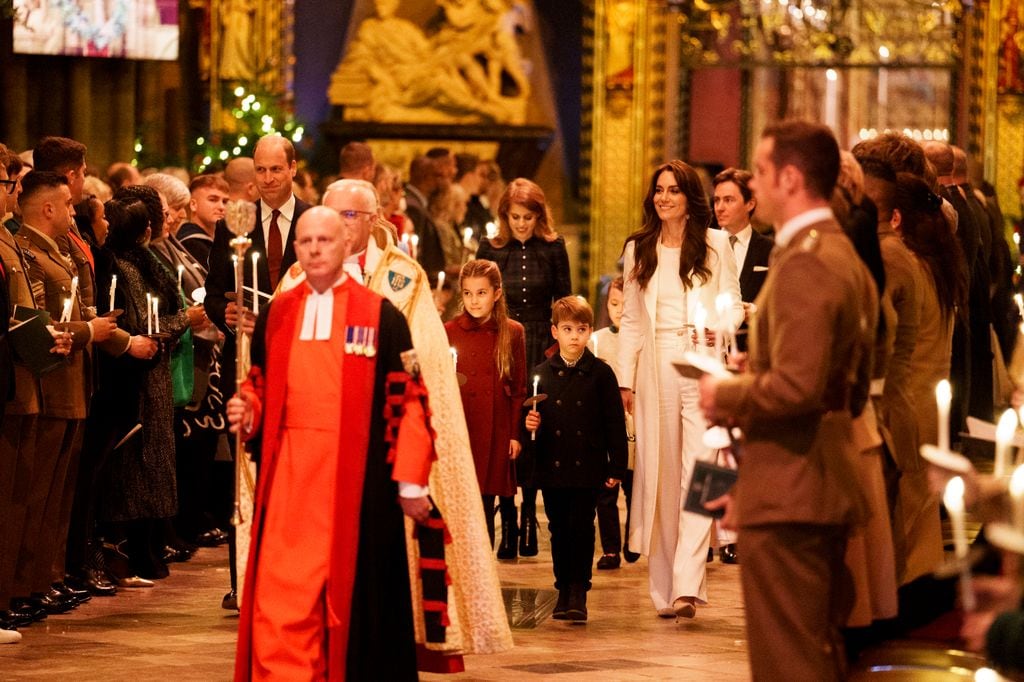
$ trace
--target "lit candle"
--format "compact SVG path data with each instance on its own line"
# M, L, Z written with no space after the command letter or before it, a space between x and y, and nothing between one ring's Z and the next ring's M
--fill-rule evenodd
M410 250L409 233L403 233L401 238L401 242L404 247L405 253L410 254Z
M238 256L233 254L231 257L233 262L234 282L234 290L237 292L239 288L239 279L238 260Z
M540 379L539 375L535 375L533 379L533 395L535 398L538 394L539 384ZM536 403L533 404L536 405Z
M472 228L468 227L463 230L463 243L466 248L470 248L471 243L473 234Z
M697 340L698 344L697 353L704 353L706 345L706 327L707 313L702 304L698 303L694 315L694 320L697 332Z
M182 283L184 268L180 263L177 267L177 281L178 289L181 290L182 288Z
M116 274L112 276L111 283L109 293L109 310L114 310L115 306L115 297L117 282L117 278Z
M1018 424L1017 412L1008 408L1001 416L996 429L996 437L994 471L994 476L998 478L1008 474L1010 467L1010 452L1012 445L1012 440Z
M445 271L438 271L436 291L439 295L442 290L445 279Z
M970 572L970 568L966 561L968 553L968 546L965 522L964 501L963 497L965 487L963 479L956 475L946 484L943 501L949 515L953 533L955 552L956 558L962 563L960 581L962 602L964 610L969 612L974 610L975 604Z
M492 239L497 233L497 224L493 222L487 222L485 226L486 233L487 239Z
M734 305L734 300L731 294L727 293L721 293L716 298L716 308L719 320L719 332L722 336L721 343L716 339L717 356L721 357L723 352L728 353L732 342L732 337L734 333L734 326L732 320L731 312Z
M61 323L66 323L70 321L71 310L72 302L72 298L64 298L64 304L60 320Z
M71 284L71 292L70 296L73 304L76 299L78 294L79 278L76 276L72 277Z
M157 297L153 295L152 299L153 309L154 328L156 334L160 334L159 309L159 301Z
M458 355L457 351L454 347L450 347L450 353L452 357L454 366L457 373Z
M1014 300L1017 306L1019 314L1024 319L1024 295L1018 293L1014 295Z
M152 312L153 308L152 303L152 296L149 292L146 295L147 319L147 334L153 334L152 325Z
M944 379L937 383L935 392L938 416L938 441L937 446L942 452L950 452L949 416L951 399L951 387L949 381Z
M1013 525L1018 532L1024 533L1024 466L1018 466L1014 471L1009 483L1009 491Z
M259 252L252 252L252 277L253 299L253 305L252 309L254 314L259 314L259 297L258 274L258 266Z
M411 257L415 259L417 256L419 240L419 236L415 234L410 237L412 248L410 254Z

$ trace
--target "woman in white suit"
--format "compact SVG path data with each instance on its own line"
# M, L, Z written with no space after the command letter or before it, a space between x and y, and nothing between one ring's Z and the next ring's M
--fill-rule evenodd
M629 546L649 557L649 589L659 616L693 618L698 605L707 604L706 561L712 519L681 510L695 461L713 459L714 453L702 444L707 424L698 405L697 381L681 378L671 364L692 346L693 325L699 308L705 310L709 330L719 326L716 297L728 292L734 304L726 313L737 328L744 317L735 259L728 256L728 235L724 231L708 229L712 212L699 177L693 168L676 159L655 170L644 203L643 227L627 239L624 251L624 309L620 329L621 392L626 411L634 413L637 435L635 468Z

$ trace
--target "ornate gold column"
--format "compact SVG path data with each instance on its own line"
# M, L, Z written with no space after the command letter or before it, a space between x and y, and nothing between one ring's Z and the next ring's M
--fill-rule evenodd
M594 0L592 72L588 75L592 95L590 142L584 153L589 161L590 233L587 275L588 291L593 294L601 275L615 273L625 238L640 227L642 203L650 170L659 157L664 128L665 5L644 0Z

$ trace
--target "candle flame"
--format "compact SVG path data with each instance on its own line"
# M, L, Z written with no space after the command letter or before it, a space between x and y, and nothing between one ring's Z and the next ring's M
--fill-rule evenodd
M1009 483L1009 491L1012 497L1024 497L1024 466L1018 466L1014 471Z
M952 511L958 511L964 509L964 503L963 498L965 490L965 485L963 479L959 476L954 476L946 485L943 497L943 501L946 508Z
M948 380L942 379L936 386L935 393L937 402L941 405L948 406L951 401L952 395L951 390L951 386Z
M1012 409L1007 409L1001 416L996 429L996 440L1007 444L1011 441L1019 423L1017 413Z
M728 293L722 293L717 296L715 300L716 308L720 315L725 315L733 305L734 301L732 295Z

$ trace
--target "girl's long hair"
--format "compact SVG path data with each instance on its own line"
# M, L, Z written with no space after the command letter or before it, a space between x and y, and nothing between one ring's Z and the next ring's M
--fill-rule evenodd
M553 222L543 190L535 183L525 178L517 178L508 184L498 203L497 211L498 219L498 233L489 241L494 247L500 248L506 245L511 239L511 230L508 223L508 214L513 204L520 204L536 215L536 221L533 235L550 242L555 241L558 235L553 226Z
M507 307L504 293L495 300L491 315L497 324L497 341L494 352L494 359L500 380L505 381L511 379L513 357L511 345L511 337L509 329ZM476 259L466 263L461 270L459 282L460 290L466 278L486 278L497 293L502 291L502 282L501 273L496 263L490 260Z
M657 269L657 244L660 237L662 224L654 205L655 188L662 173L668 171L672 173L687 202L687 221L685 225L680 261L679 275L685 289L691 289L695 277L702 284L708 282L712 274L708 263L708 248L706 236L711 217L711 209L700 177L694 168L679 160L673 160L658 167L651 177L648 191L643 203L643 223L641 229L627 239L626 243L635 242L635 265L633 271L626 275L635 279L644 289Z
M902 172L897 175L895 208L899 210L901 218L899 231L906 246L924 262L936 291L943 318L947 320L955 314L966 322L967 301L969 282L964 256L959 241L954 235L941 210L942 200L934 194L925 182L916 176Z

